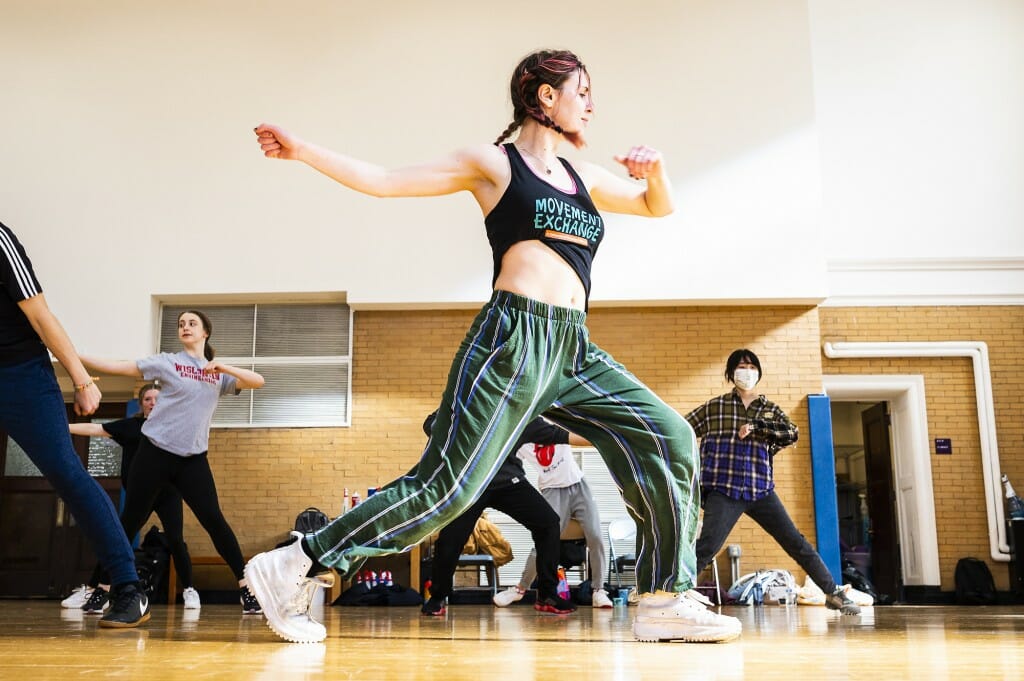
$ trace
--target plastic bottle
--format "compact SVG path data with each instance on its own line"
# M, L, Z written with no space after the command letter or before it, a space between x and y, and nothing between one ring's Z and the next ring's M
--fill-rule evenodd
M1007 502L1007 509L1009 518L1014 519L1024 519L1024 500L1017 496L1011 484L1007 475L1003 474L1001 478L1004 488L1004 492Z
M571 594L567 581L564 569L559 567L557 571L558 578L557 593L559 597L568 600Z
M357 491L351 494L351 504L350 508L354 508L360 501L360 497Z
M350 506L350 498L349 489L345 486L344 491L341 513L342 515L349 510Z

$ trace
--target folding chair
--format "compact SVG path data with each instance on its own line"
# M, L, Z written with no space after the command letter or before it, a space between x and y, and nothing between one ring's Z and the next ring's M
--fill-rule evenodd
M626 517L613 520L608 524L609 556L609 572L608 581L611 582L611 574L615 572L615 583L617 588L622 588L622 573L628 569L633 575L633 581L635 585L636 553L636 525L631 518Z

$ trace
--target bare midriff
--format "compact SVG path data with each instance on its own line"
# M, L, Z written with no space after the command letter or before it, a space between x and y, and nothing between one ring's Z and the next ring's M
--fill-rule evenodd
M581 310L585 309L586 295L584 287L573 268L554 251L538 240L527 240L515 244L503 255L500 273L494 285L495 289L517 294L554 306Z

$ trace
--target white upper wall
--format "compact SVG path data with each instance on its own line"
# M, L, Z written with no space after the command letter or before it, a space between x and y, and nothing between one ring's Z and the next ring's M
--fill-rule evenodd
M1024 3L1019 0L809 0L817 126L822 155L823 225L829 269L830 303L981 302L1024 304L1024 45Z
M516 61L537 47L567 47L579 53L591 69L596 107L588 149L563 153L605 163L637 142L663 150L678 196L678 212L660 221L607 216L608 234L595 265L594 304L853 301L859 296L962 296L982 282L992 301L1024 299L1024 199L1018 190L1024 177L1021 2L785 0L733 3L716 0L653 0L643 3L524 0L508 7L473 1L364 3L299 0L291 3L220 0L144 3L133 0L5 0L0 18L0 122L6 135L0 171L1 219L15 229L29 249L51 303L83 352L132 357L154 350L155 303L170 296L335 293L362 307L475 305L487 297L492 269L481 218L471 196L381 201L356 194L297 164L264 160L251 132L259 121L274 121L324 145L391 166L425 161L467 144L493 140L511 118L506 84Z
M6 133L0 180L4 220L28 246L50 300L83 351L128 357L153 350L153 297L194 294L344 292L355 306L476 304L489 296L490 256L479 210L469 194L430 199L379 200L356 194L299 165L262 159L251 129L262 120L279 123L312 140L388 166L421 162L468 144L492 141L512 117L507 90L512 68L525 53L540 47L569 47L590 67L597 110L586 151L563 148L565 155L606 163L638 142L663 150L679 197L677 213L660 221L607 216L608 234L595 265L594 302L654 301L819 300L825 295L824 260L817 226L820 192L806 4L795 0L736 4L704 0L653 0L629 9L620 2L519 2L506 7L470 0L433 3L290 2L210 1L177 2L5 0L0 28L0 120ZM743 276L728 276L742 246Z

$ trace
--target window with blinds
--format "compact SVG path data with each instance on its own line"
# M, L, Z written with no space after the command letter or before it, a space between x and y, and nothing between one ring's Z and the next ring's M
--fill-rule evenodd
M574 449L574 455L581 468L595 498L600 514L603 542L607 551L608 544L607 529L609 522L617 518L628 517L624 502L607 468L596 449L590 448ZM512 546L514 559L499 569L499 580L502 587L514 586L519 581L528 556L533 546L532 537L526 529L508 516L493 509L487 509L487 516L499 529ZM570 585L577 585L590 575L580 576L580 571L573 569L567 575L567 580ZM535 466L527 462L525 466L529 482L536 486L538 474ZM607 579L608 567L604 566L603 573Z
M177 315L188 309L199 309L210 318L213 329L210 341L216 351L216 359L225 363L254 370L266 379L265 386L257 390L247 390L236 396L222 396L212 424L218 427L260 426L258 427L350 426L352 310L344 303L192 305L163 305L161 312L159 348L161 352L176 352L182 349L177 335Z

